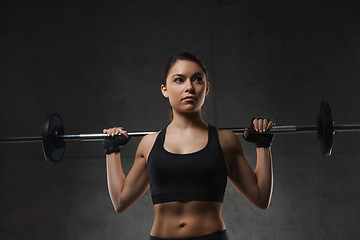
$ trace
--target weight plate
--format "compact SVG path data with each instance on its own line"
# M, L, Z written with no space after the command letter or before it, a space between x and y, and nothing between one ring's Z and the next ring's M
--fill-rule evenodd
M321 150L322 154L326 156L330 156L332 152L333 142L333 122L332 118L331 107L329 102L321 102L321 105L319 113L317 120L318 132L318 139L320 140Z
M57 163L61 161L63 157L65 150L65 141L58 136L64 135L64 127L62 118L58 114L54 113L49 115L45 119L43 123L42 129L43 149L45 158L48 162Z

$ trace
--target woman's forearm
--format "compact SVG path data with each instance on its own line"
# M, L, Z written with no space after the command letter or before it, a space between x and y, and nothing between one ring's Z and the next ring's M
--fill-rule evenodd
M122 190L125 183L125 175L123 171L121 162L120 153L114 153L106 155L107 169L107 180L109 193L114 207L115 211L119 211L121 204L120 199L120 195Z
M256 149L257 155L257 163L255 171L255 174L257 178L257 182L260 193L260 204L261 208L267 208L270 204L273 186L273 173L272 162L271 149L269 148L258 148Z

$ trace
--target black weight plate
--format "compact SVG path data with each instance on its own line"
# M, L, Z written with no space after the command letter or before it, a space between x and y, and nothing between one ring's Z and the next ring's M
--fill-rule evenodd
M65 141L61 138L59 136L64 134L64 127L62 118L58 114L55 113L48 115L45 119L43 123L42 129L43 149L45 158L48 162L57 163L61 161L63 157L65 150Z
M329 102L321 102L321 105L318 118L317 120L318 132L318 139L320 140L321 150L322 154L326 156L330 156L332 152L333 142L333 122L332 118L331 107Z

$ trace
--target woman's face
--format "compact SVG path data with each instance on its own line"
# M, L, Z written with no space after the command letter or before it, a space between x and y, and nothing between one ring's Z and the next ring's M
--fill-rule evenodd
M178 60L171 68L168 73L166 81L166 86L164 85L161 86L161 90L164 96L169 99L170 104L175 111L184 112L192 112L200 110L205 100L205 96L208 94L209 88L209 84L207 81L206 76L202 69L198 64L191 61L183 60Z

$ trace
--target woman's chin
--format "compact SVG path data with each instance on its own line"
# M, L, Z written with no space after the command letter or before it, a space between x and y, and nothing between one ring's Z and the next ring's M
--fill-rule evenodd
M193 108L191 109L186 109L182 111L179 112L181 113L188 114L197 113L201 111L201 108Z
M173 110L174 110L179 113L184 114L194 113L201 112L201 106L200 106L193 104L187 104L185 105L176 107L172 106Z

